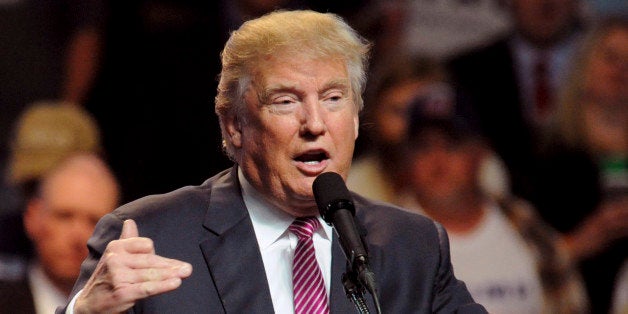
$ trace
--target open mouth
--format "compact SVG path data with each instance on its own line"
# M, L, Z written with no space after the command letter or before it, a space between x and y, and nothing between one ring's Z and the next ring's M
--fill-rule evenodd
M311 151L313 152L308 152L304 154L300 155L295 158L295 160L303 163L309 165L316 165L329 158L329 157L326 152L322 151Z

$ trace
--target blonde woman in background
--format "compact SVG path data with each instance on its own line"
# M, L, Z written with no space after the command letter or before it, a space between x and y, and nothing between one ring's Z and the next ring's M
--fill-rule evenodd
M608 313L614 279L619 268L626 259L628 230L628 20L624 16L602 19L589 35L582 48L563 93L553 120L545 137L544 148L538 165L533 200L543 217L554 227L565 234L565 243L573 258L579 262L586 282L594 313Z

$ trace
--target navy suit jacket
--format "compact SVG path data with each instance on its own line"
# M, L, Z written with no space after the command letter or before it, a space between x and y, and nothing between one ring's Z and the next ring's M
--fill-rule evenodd
M274 313L264 266L252 224L242 197L237 176L237 166L211 178L201 185L182 188L168 194L149 196L123 206L102 218L88 243L90 254L82 266L81 273L72 295L82 288L94 270L107 244L120 236L123 220L133 219L137 222L140 235L153 239L157 254L191 263L193 267L192 275L176 290L138 301L131 311L135 313ZM455 278L450 261L447 234L441 226L426 217L406 212L383 203L375 203L354 194L357 222L367 230L366 240L372 269L376 275L383 313L485 313L483 307L475 303L463 283ZM346 259L334 234L333 241L330 305L332 313L356 313L355 307L345 295L341 278L346 269ZM367 299L371 308L373 303Z

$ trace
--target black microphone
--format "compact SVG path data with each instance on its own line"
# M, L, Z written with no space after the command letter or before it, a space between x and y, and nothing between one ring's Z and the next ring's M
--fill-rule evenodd
M322 217L329 225L333 226L339 238L341 246L346 257L349 262L350 270L354 272L362 285L377 299L377 291L373 272L369 268L368 253L357 230L354 219L355 209L350 192L347 188L343 179L339 174L332 172L326 172L321 174L315 179L312 187L316 202Z

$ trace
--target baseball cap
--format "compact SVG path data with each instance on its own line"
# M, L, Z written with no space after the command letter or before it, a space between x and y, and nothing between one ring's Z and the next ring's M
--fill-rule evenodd
M99 130L95 121L89 113L77 106L62 102L36 102L31 105L22 113L13 130L13 137L11 143L11 154L9 168L9 180L15 183L22 183L32 179L38 179L68 155L78 152L99 152L101 147Z
M408 140L411 141L427 130L437 130L442 132L455 141L480 135L479 131L471 122L468 118L463 116L458 112L456 104L456 95L453 89L449 84L441 82L435 82L421 88L411 102L408 108Z

